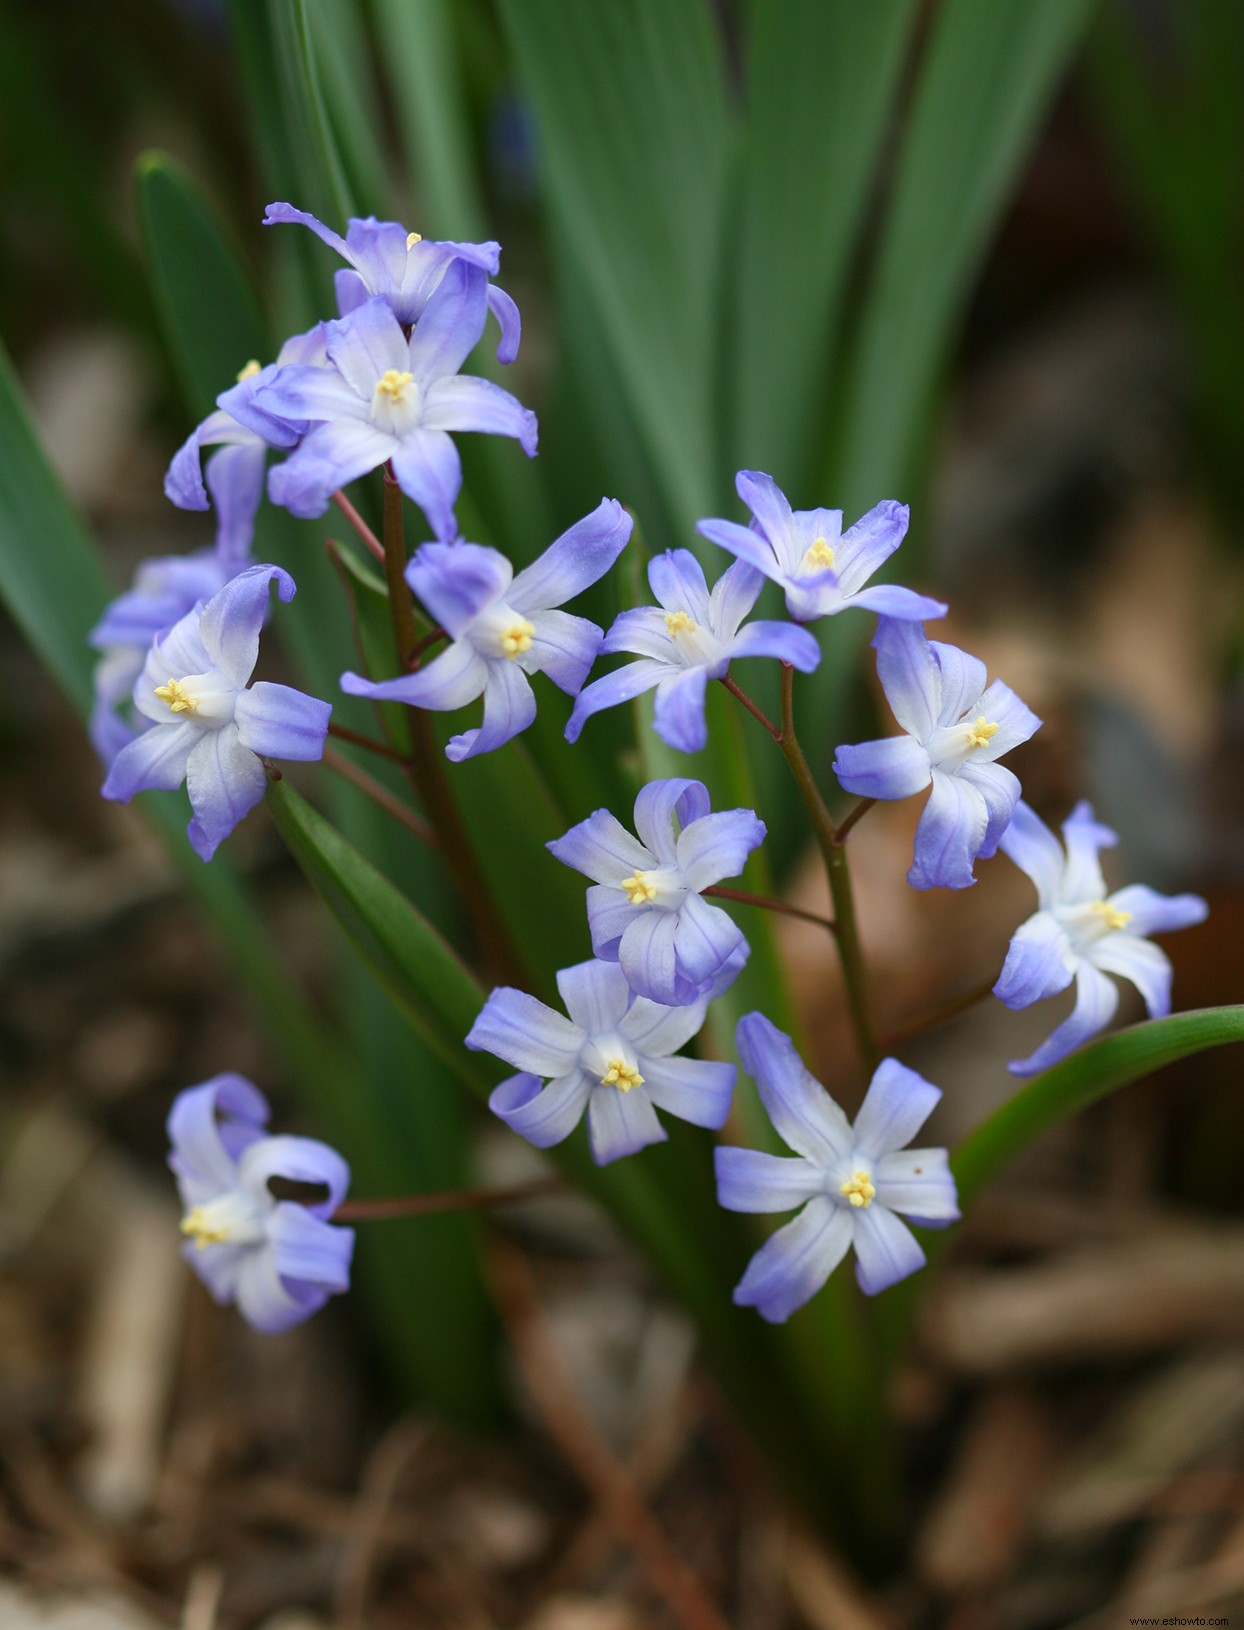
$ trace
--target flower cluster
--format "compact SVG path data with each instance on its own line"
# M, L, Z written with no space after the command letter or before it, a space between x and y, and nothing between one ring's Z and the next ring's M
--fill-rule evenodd
M188 836L205 860L264 793L267 760L322 757L330 704L279 684L251 681L274 583L283 602L296 591L284 569L251 563L252 533L263 490L298 517L319 517L335 497L376 551L381 550L340 489L378 470L422 511L429 535L408 560L387 554L400 672L342 674L346 694L447 713L482 702L480 721L448 738L452 764L500 749L534 722L540 672L572 700L564 736L575 743L590 716L653 692L652 726L668 748L690 755L706 747L708 683L720 680L763 720L790 758L793 673L812 674L823 651L809 624L856 611L873 616L877 674L899 734L835 748L831 764L841 789L869 802L924 795L908 882L917 889L970 887L977 862L1005 852L1037 885L1038 910L1014 935L995 993L1016 1009L1076 985L1076 1010L1015 1073L1026 1074L1058 1061L1114 1018L1116 974L1137 985L1152 1016L1169 1010L1170 964L1146 936L1199 922L1205 902L1135 886L1108 893L1097 852L1116 840L1082 803L1064 825L1065 849L1022 800L1019 779L1001 760L1033 735L1042 721L976 657L925 632L948 606L908 587L872 581L907 535L907 506L885 499L845 529L841 510L795 510L768 474L740 470L735 488L751 519L701 518L698 535L735 557L710 587L699 557L675 547L646 562L654 604L621 609L606 630L562 608L608 577L633 534L631 515L607 497L525 566L462 536L456 514L463 476L455 434L503 435L536 454L536 416L497 384L461 371L494 318L502 364L517 357L522 329L516 305L497 285L499 245L426 240L398 223L352 219L344 237L287 203L271 204L264 223L303 225L340 256L336 314L286 342L273 363L248 362L172 460L165 491L183 509L216 508L215 546L184 558L149 560L90 636L100 653L92 734L107 767L105 797L185 784L194 813ZM592 1157L606 1165L666 1139L662 1113L717 1132L728 1124L737 1066L685 1052L749 960L748 938L721 900L771 903L722 885L743 875L767 831L754 809L713 809L703 781L668 775L639 789L631 829L600 808L546 845L556 859L584 875L591 958L557 974L563 1013L516 987L492 990L464 1041L517 1070L491 1092L492 1112L539 1149L561 1144L585 1118ZM715 1152L719 1202L734 1212L798 1212L756 1252L734 1299L779 1322L805 1303L854 1246L858 1284L872 1295L917 1270L925 1256L906 1223L942 1229L960 1215L946 1150L908 1147L942 1094L893 1057L880 1061L853 1125L766 1016L751 1011L736 1024L735 1048L789 1157L724 1144ZM267 1105L248 1081L224 1075L179 1096L169 1122L190 1258L213 1292L262 1329L284 1329L347 1286L353 1234L327 1222L346 1194L346 1165L323 1144L266 1135ZM777 727L737 688L731 665L746 658L783 665L783 725ZM272 1197L275 1175L326 1186L328 1198L306 1206ZM768 583L784 596L785 619L753 617ZM802 760L800 791L813 808L819 769ZM426 635L404 638L399 611L424 619ZM592 677L599 658L628 659Z

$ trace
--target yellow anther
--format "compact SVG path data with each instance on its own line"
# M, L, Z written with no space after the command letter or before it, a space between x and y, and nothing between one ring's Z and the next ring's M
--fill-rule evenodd
M623 879L620 886L627 894L629 904L642 905L655 899L658 891L655 885L651 882L649 874L637 870L630 877Z
M513 624L500 635L500 643L503 653L507 659L512 661L530 649L535 630L533 624L524 618L519 617Z
M644 1079L637 1069L618 1058L612 1058L607 1061L606 1073L600 1078L601 1085L613 1085L623 1092L629 1092L632 1088L643 1084Z
M813 543L808 549L805 556L805 564L818 570L831 569L835 563L835 552L823 536L816 538Z
M405 389L413 382L413 373L389 369L384 372L378 381L376 387L376 393L385 396L395 403L403 401Z
M202 1207L195 1207L182 1218L180 1225L180 1231L189 1238L193 1239L198 1250L203 1250L213 1244L225 1243L228 1238L227 1232L219 1227L213 1227L206 1221Z
M981 748L987 746L1000 729L1000 725L995 722L989 722L982 713L967 729L967 743L970 748Z
M844 1181L840 1186L840 1193L847 1198L851 1206L857 1208L867 1208L875 1198L876 1192L870 1173L864 1170L858 1170L851 1178Z
M170 676L167 684L156 688L154 692L156 698L166 703L173 714L198 711L198 699L188 692L182 682Z
M406 247L408 251L423 240L421 234L411 231L406 238Z
M251 359L237 372L236 379L238 384L261 373L261 365L257 359Z
M671 635L676 635L680 632L694 632L697 626L693 619L685 611L667 612L665 618L667 629Z
M1108 930L1113 931L1124 929L1133 919L1133 914L1113 906L1108 901L1100 900L1093 903L1092 908L1095 913L1099 914Z

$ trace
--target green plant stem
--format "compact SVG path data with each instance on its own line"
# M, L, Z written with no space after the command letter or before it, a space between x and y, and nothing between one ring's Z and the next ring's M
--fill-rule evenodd
M405 579L406 555L404 540L403 495L390 466L386 465L384 472L384 534L383 557L395 638L397 643L399 661L403 668L409 668L417 661L416 652L419 640L412 599Z
M777 738L809 816L824 862L834 910L834 936L839 949L851 1020L861 1061L867 1074L871 1075L881 1057L869 1006L866 971L860 941L846 847L817 786L795 731L793 705L793 667L783 662L781 684L782 727Z

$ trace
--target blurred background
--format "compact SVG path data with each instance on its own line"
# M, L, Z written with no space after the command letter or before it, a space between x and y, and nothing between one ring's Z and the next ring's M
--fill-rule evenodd
M1234 0L1016 0L847 7L442 0L0 2L0 330L54 469L100 544L115 589L142 558L202 546L211 523L166 504L162 471L207 403L153 258L142 174L188 175L236 249L272 335L293 331L333 267L305 232L259 227L265 203L281 196L343 227L346 199L437 237L496 237L525 328L515 390L541 414L539 476L476 450L467 467L476 536L531 555L607 490L634 507L650 548L688 543L696 514L734 514L736 466L770 469L798 507L912 503L904 578L951 600L948 637L981 655L1047 722L1015 759L1028 799L1054 821L1085 795L1122 836L1112 880L1205 893L1212 917L1170 944L1179 1008L1241 1000L1241 487L1244 483L1244 13ZM1116 1626L1133 1614L1244 1612L1244 1133L1237 1054L1217 1051L1130 1088L1031 1150L960 1229L890 1401L903 1432L902 1544L867 1581L783 1499L699 1359L694 1332L593 1205L566 1195L502 1214L487 1229L479 1350L499 1351L495 1407L478 1409L431 1284L399 1277L432 1259L430 1224L405 1224L384 1312L364 1320L354 1297L275 1341L214 1308L180 1261L162 1126L173 1093L226 1067L261 1081L290 1127L328 1135L175 861L141 814L98 799L99 769L59 677L29 648L20 614L0 630L0 1626L98 1630L362 1627L703 1630L583 1465L622 1468L682 1560L737 1630ZM882 1029L894 1029L996 971L1031 889L1001 858L966 895L917 895L903 884L917 809L874 810L852 843ZM1049 1031L1051 1004L1014 1016L991 1001L912 1045L906 1059L948 1090L938 1140L953 1143L1011 1090L1005 1067ZM230 844L290 979L325 1005L341 996L333 932L263 815ZM838 1083L846 1024L829 943L798 924L778 940L823 1080ZM820 698L809 751L876 732L857 649ZM505 1183L541 1169L478 1119L465 1123L466 1176ZM779 812L774 862L787 897L817 909L823 882ZM334 164L307 159L323 135L283 74L300 49L316 62ZM377 1076L409 1074L408 1036L376 1029ZM709 226L738 214L738 252L708 250ZM453 1228L435 1235L441 1273L464 1245ZM393 1363L395 1320L422 1358ZM0 441L0 487L18 477Z

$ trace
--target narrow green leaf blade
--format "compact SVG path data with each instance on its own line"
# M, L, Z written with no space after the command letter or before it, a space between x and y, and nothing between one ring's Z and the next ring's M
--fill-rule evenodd
M164 153L151 152L138 159L134 176L150 285L185 398L194 416L204 417L214 408L216 396L249 360L267 360L269 345L265 324L225 227L185 171Z

